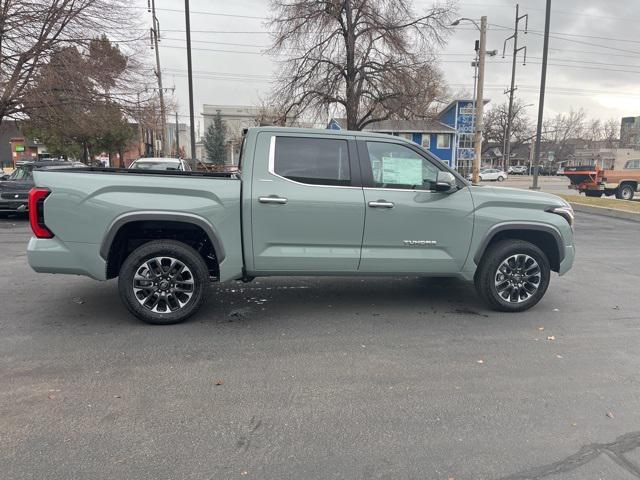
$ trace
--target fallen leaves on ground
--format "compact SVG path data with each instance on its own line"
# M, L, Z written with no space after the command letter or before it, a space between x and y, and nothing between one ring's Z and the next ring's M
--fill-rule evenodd
M553 335L549 335L551 336L547 336L547 340L550 341L555 341L556 339L557 338Z
M224 384L224 380L220 379L218 379L217 381L216 379L215 385L219 386Z
M480 359L476 361L478 362L476 363L480 364L484 364L484 360L482 359Z
M611 412L607 412L606 415L606 417L613 419L614 418L614 414Z

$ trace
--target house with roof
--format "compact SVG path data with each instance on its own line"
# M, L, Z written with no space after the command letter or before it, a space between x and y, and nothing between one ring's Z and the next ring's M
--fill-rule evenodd
M475 154L474 145L475 115L474 100L457 99L451 102L433 119L399 120L386 120L370 124L363 130L379 133L385 133L396 136L400 136L421 145L427 150L449 166L463 173L471 172L473 158ZM332 118L327 126L328 129L340 130L346 127L346 119L340 118ZM485 100L485 104L490 101Z
M399 120L392 119L372 123L366 126L363 130L378 133L384 133L395 136L399 136L418 144L435 155L438 158L449 165L453 165L454 151L455 131L452 127L448 126L437 120L428 119L412 120ZM346 119L338 118L332 118L327 127L329 129L340 130L346 127Z

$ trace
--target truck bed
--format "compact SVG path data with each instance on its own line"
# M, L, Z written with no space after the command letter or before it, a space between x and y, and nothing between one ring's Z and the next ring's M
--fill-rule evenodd
M129 221L153 221L159 219L170 219L177 222L183 219L196 220L218 238L213 240L226 247L220 262L220 279L234 278L242 274L242 244L240 219L241 181L235 173L219 173L164 171L139 171L114 168L89 168L41 171L34 171L34 179L37 187L47 188L51 191L44 204L46 224L55 236L52 240L32 239L42 245L30 245L29 251L34 255L46 248L58 249L60 253L60 264L65 266L66 272L83 274L102 280L106 278L105 254L101 249L104 239L110 235L113 229ZM37 258L31 258L37 264Z
M190 171L166 170L153 170L137 169L117 168L95 167L85 167L83 168L66 168L58 169L58 171L62 171L78 173L98 173L121 174L146 175L173 176L191 176L202 177L225 178L237 178L237 172L212 172Z

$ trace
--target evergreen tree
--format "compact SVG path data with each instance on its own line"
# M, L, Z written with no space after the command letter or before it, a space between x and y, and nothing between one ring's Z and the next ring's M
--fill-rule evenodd
M218 111L213 122L208 128L204 137L204 146L208 160L215 165L225 165L227 155L225 142L226 130L225 126L221 118L220 111Z

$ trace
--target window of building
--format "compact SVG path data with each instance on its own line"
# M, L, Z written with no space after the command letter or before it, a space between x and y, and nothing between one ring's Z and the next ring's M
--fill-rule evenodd
M303 183L322 185L350 185L350 171L348 151L348 144L347 140L292 137L277 137L274 162L274 173L288 179Z
M434 164L411 149L402 145L379 142L367 142L367 144L375 188L383 188L434 190L439 170Z
M429 150L430 146L431 134L425 133L422 136L422 147Z
M440 149L448 149L450 148L451 140L450 135L446 134L438 134L437 137L437 148Z
M464 133L459 135L459 148L464 148L473 149L474 147L474 134L468 133Z

